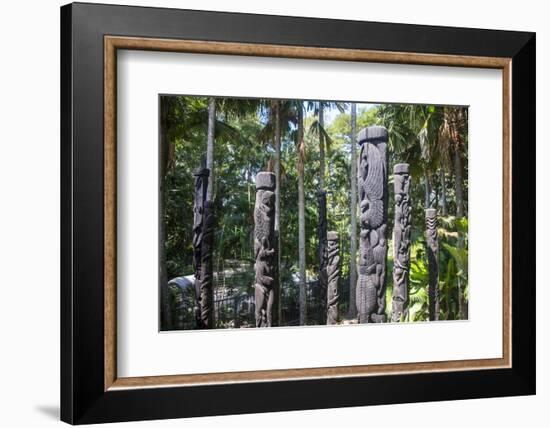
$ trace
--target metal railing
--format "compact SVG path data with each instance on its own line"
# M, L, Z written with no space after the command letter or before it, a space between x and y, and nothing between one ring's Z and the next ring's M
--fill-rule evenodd
M223 287L217 286L215 280L215 287L213 307L214 313L214 328L242 328L255 326L255 297L253 292L243 292L236 288ZM172 294L175 325L175 329L195 329L195 303L194 290L191 286L188 290L174 288ZM300 317L297 284L291 283L287 285L283 284L281 298L281 319L279 325L286 326L298 326ZM307 314L308 324L318 324L323 323L325 307L326 303L320 297L316 279L307 282ZM340 299L341 313L347 312L347 305L349 301L349 280L341 281L340 290ZM226 285L240 281L249 281L249 278L239 278L240 275L233 275L230 282L225 278Z

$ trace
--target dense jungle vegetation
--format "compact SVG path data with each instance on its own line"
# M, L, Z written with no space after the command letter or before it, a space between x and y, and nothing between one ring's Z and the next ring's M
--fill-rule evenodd
M356 161L358 149L353 135L364 127L377 124L387 128L389 135L388 149L389 155L388 174L390 194L388 208L387 312L391 311L393 202L392 165L405 162L410 164L412 215L409 321L428 320L428 269L425 235L425 209L429 207L438 209L440 320L468 319L468 110L463 107L426 105L360 104L320 101L210 98L185 96L162 96L160 117L161 133L161 238L164 244L161 251L162 329L191 328L191 307L186 314L185 304L192 305L192 297L176 287L163 288L171 278L193 275L193 249L192 245L194 170L211 162L213 169L211 197L215 204L216 222L214 244L215 300L252 295L254 253L253 248L255 176L260 171L274 171L280 181L279 195L280 207L276 221L280 236L281 325L298 325L301 318L307 324L316 324L321 306L315 297L315 285L318 272L318 207L316 193L319 189L327 190L327 211L328 229L340 232L341 268L340 322L353 322L355 311L353 299L358 251L358 224L354 229L352 211L358 208L351 195L356 193L356 171L351 167ZM220 304L216 308L216 327L238 327L253 325L249 309ZM300 296L300 287L306 288L305 301Z

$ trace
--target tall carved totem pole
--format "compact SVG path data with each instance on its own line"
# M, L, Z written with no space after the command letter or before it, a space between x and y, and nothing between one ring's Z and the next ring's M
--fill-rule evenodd
M410 253L411 239L411 216L412 210L410 198L410 185L409 164L404 163L394 165L394 197L395 201L394 226L394 258L393 281L392 307L391 322L399 322L407 316L408 310L409 288Z
M323 303L327 301L327 286L328 280L327 265L328 261L327 236L327 199L325 190L319 190L317 193L319 211L318 230L318 249L319 271L318 283L319 291L319 301ZM319 324L325 324L325 312L321 309L319 312Z
M436 209L431 208L426 210L426 228L427 250L428 254L429 284L428 292L429 296L429 320L431 321L439 319L439 287L438 280L439 276L438 255L437 215Z
M269 327L273 325L272 313L278 289L276 265L277 261L275 232L274 228L275 212L275 174L268 172L259 172L256 177L256 197L254 213L255 228L254 233L255 271L255 314L257 327Z
M356 292L356 300L358 315L359 323L386 322L385 309L387 242L386 238L388 193L387 184L387 149L388 133L384 127L372 126L359 131L357 140L360 147L358 163L358 187L360 202L360 247L359 274Z
M195 273L196 322L198 329L213 328L213 266L212 262L213 242L214 214L213 203L206 200L209 172L208 168L199 168L193 172L195 179L194 209L193 244L193 258Z
M329 231L327 234L327 255L328 253L327 268L327 318L326 323L329 325L336 324L338 320L339 287L340 273L341 268L340 263L340 259L339 236L337 232L333 231Z

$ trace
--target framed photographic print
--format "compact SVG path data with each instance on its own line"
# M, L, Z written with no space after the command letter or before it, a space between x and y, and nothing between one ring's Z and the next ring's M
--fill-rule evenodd
M531 33L75 3L61 8L61 170L62 203L61 400L62 420L75 424L535 394L535 35Z

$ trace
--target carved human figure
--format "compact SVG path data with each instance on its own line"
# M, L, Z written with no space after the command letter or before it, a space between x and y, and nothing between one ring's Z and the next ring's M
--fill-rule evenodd
M372 126L359 131L357 139L360 149L358 161L358 187L360 202L360 248L359 275L356 290L356 301L359 323L386 322L385 307L387 242L386 238L388 193L387 188L387 149L388 133L384 127Z
M437 213L436 209L431 208L426 210L426 233L429 276L429 286L428 290L429 300L429 317L430 321L437 320L439 319L439 284L438 247L437 222Z
M393 288L392 299L392 305L391 322L398 322L404 319L408 313L409 285L410 254L411 236L411 215L412 209L410 199L410 185L409 164L404 163L394 165L394 196L395 200L394 221L394 233L393 231L394 245Z
M334 231L329 231L327 234L327 251L328 255L327 268L327 311L327 318L326 322L328 325L337 324L338 320L339 287L340 273L341 268L340 261L339 234Z
M199 168L193 172L195 181L194 196L194 214L193 237L193 260L195 276L196 321L197 328L211 328L212 324L211 295L213 294L212 285L212 274L211 257L212 243L207 241L212 239L212 230L210 231L205 243L205 235L207 232L207 216L205 210L209 171L207 168ZM209 214L210 228L213 228L213 213L211 208ZM209 266L203 266L203 261L210 262ZM210 255L202 253L210 249Z
M275 181L275 174L268 172L259 172L256 177L256 197L254 215L255 226L254 233L255 273L255 314L257 327L272 327L272 311L276 296L276 244L274 227Z
M320 189L317 193L319 211L318 230L318 249L319 271L318 284L319 290L319 301L323 303L326 302L327 296L327 285L328 281L327 266L328 261L327 238L327 204L326 191ZM325 321L325 314L323 310L319 311L320 316L319 323L324 325Z

